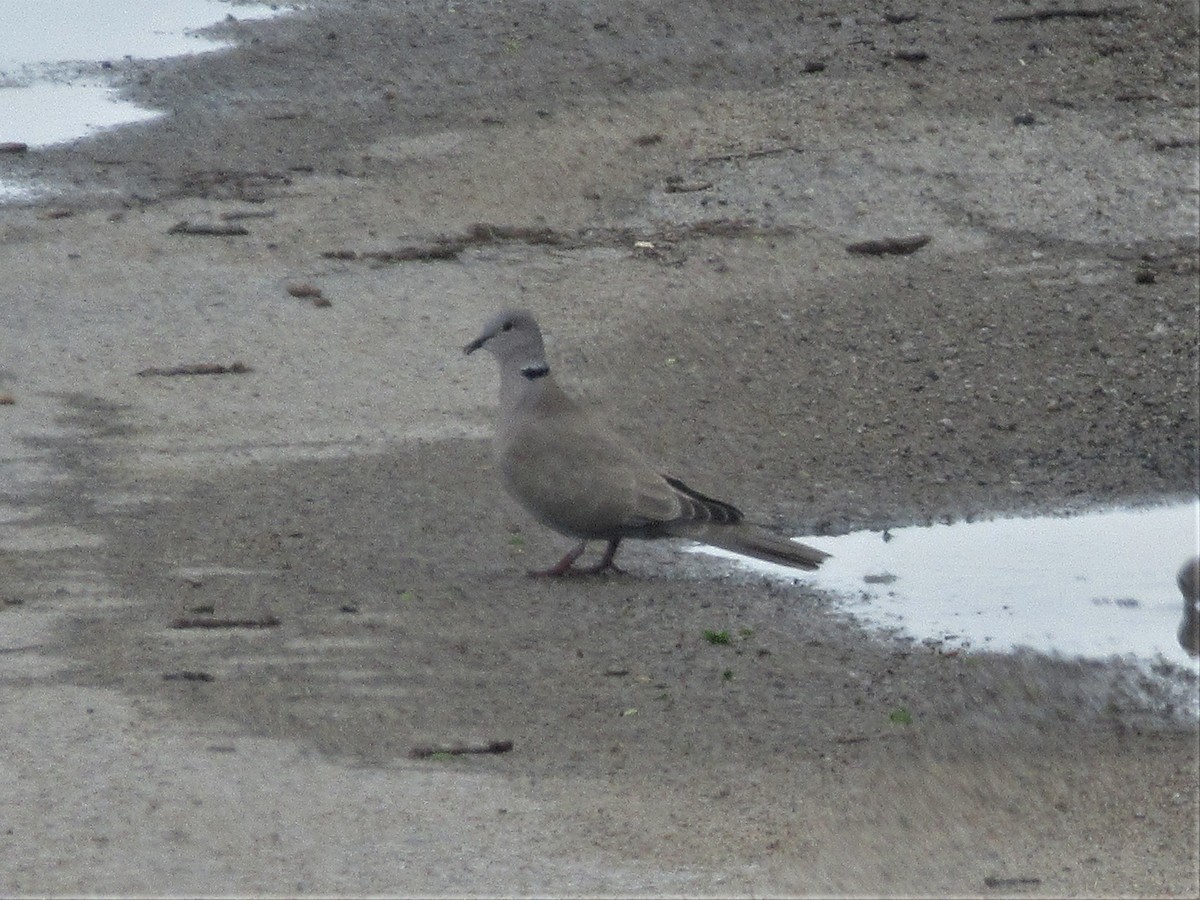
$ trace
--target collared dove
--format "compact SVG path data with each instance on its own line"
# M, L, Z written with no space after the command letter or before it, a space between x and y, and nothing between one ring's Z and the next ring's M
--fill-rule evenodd
M686 538L774 563L814 571L829 554L773 534L743 521L742 513L733 506L695 491L679 480L660 473L587 410L568 398L551 375L539 326L529 311L501 312L487 323L479 337L464 347L465 354L487 348L498 360L500 372L500 413L495 438L499 472L506 488L539 522L580 542L553 567L533 574L553 576L599 573L613 566L613 560L622 538ZM603 557L592 567L574 567L590 539L608 541Z

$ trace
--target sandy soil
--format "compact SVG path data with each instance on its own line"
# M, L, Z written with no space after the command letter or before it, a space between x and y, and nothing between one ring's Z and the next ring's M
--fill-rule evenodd
M1092 17L1031 17L1037 6L970 4L409 3L346 0L267 23L223 25L241 49L185 62L113 62L131 96L169 111L163 120L65 147L0 158L6 177L33 175L73 185L69 194L0 210L0 448L0 594L5 894L320 893L1196 895L1198 733L1121 665L960 652L872 636L837 612L816 574L791 584L761 581L661 544L628 547L622 576L548 583L521 574L565 549L503 496L489 469L493 366L458 352L492 310L523 304L541 316L561 378L683 479L737 503L763 522L806 533L1196 494L1198 458L1196 4L1135 2ZM910 256L852 255L848 243L918 234L933 240ZM512 741L510 753L409 758L413 749ZM140 371L238 361L248 373L186 377ZM267 628L173 628L179 618L279 620ZM178 224L245 228L227 236L188 234ZM328 306L288 293L301 284L319 288ZM703 631L728 630L731 644L708 644Z

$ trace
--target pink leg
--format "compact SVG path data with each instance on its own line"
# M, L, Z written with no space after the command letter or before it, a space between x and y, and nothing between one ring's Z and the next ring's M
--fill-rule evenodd
M528 574L532 576L547 577L560 577L574 572L572 565L584 552L586 545L586 541L581 541L578 545L568 551L558 563L546 570L530 570Z
M606 550L600 561L593 566L582 568L574 568L573 563L583 554L587 542L581 542L573 548L554 566L545 570L532 570L528 573L533 576L546 577L555 577L598 574L610 569L616 572L620 572L613 562L621 538L614 538L609 540Z
M573 570L579 574L584 574L588 575L601 573L611 568L615 572L620 573L621 570L614 565L614 560L621 538L610 538L604 554L600 561L593 566L582 569Z

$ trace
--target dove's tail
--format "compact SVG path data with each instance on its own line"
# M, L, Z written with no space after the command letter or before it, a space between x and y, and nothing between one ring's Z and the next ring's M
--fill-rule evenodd
M808 571L816 570L830 554L805 544L775 535L761 528L746 523L729 527L711 526L689 536L702 543L752 557L764 561Z

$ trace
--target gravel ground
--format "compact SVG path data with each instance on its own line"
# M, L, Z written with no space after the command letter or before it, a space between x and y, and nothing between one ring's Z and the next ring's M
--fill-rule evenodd
M521 304L540 315L560 378L673 473L768 523L803 534L1194 496L1200 467L1197 374L1197 4L1136 2L1066 17L1027 4L559 3L329 2L276 21L221 25L240 49L185 61L112 63L129 96L167 111L165 118L69 146L0 157L0 173L69 184L67 193L0 210L0 512L0 668L6 791L3 893L1196 895L1197 730L1152 683L1122 664L942 650L867 633L822 594L820 574L789 583L752 578L659 543L623 549L624 575L553 583L522 575L566 549L504 497L489 468L495 371L459 350L493 310ZM920 235L932 240L909 255L849 253L848 245ZM413 751L510 742L511 752L413 757ZM196 363L233 367L226 375L161 375ZM268 627L176 628L203 616Z

